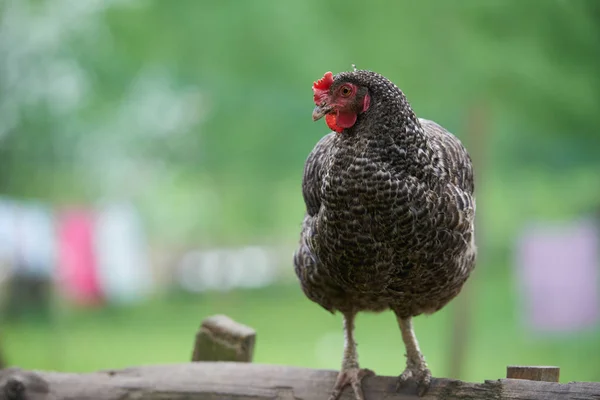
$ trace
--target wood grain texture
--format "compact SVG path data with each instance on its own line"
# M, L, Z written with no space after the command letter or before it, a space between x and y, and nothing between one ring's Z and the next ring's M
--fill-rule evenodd
M135 399L162 400L170 399L176 400L323 400L327 397L337 375L337 371L318 370L283 366L225 362L199 362L193 363L147 366L82 374L41 371L29 371L11 368L0 371L0 400L131 400ZM509 379L472 383L443 379L434 379L430 390L423 399L467 399L548 400L569 399L588 400L600 398L600 383L579 382L566 384ZM365 400L400 400L417 399L414 385L395 392L396 377L375 376L364 379ZM350 391L345 391L341 399L348 400L353 399Z

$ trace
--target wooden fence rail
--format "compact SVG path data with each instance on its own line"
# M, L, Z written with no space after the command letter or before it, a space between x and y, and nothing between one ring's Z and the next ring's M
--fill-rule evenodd
M80 374L43 371L33 371L11 368L0 370L0 400L185 400L322 400L327 398L337 375L337 371L311 369L250 363L255 339L254 331L223 316L216 316L204 321L195 341L193 357L197 362L177 364L144 366ZM472 383L446 379L433 379L431 388L423 399L456 400L460 399L553 400L561 399L600 400L600 382L575 382L563 384L543 380L558 381L558 367L524 367L512 366L507 368L507 374L522 379L506 379L490 380L483 383ZM374 376L364 379L363 389L367 400L385 400L417 399L415 386L408 386L396 392L396 377ZM205 355L212 360L219 357L221 350L228 361L205 361ZM352 393L349 389L341 397L345 400L353 400Z
M0 400L131 400L135 399L162 400L170 399L175 400L325 400L334 383L337 372L290 367L232 362L200 362L194 363L134 367L126 369L79 374L38 371L27 371L11 368L0 371ZM600 383L589 383L581 382L564 384L514 379L504 379L475 383L443 379L434 379L431 387L424 399L507 399L552 400L559 399L598 400L600 396ZM417 399L415 388L410 386L395 392L396 377L373 376L365 379L363 386L366 400L399 400ZM347 391L342 399L352 400L351 391Z

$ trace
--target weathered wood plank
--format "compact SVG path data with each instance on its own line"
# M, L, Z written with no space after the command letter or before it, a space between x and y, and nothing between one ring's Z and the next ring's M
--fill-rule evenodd
M336 371L317 370L273 365L221 362L199 362L195 363L133 367L121 370L102 371L84 374L63 373L43 371L26 371L13 368L0 371L0 400L131 400L135 399L162 400L170 399L175 400L319 400L326 399L337 375ZM565 384L509 379L472 383L443 379L434 379L430 391L423 399L456 400L460 399L553 400L565 399L596 400L600 399L600 383L581 382ZM364 379L364 392L367 400L401 400L416 399L414 385L395 393L396 377L375 376ZM341 399L354 400L350 391L346 391Z

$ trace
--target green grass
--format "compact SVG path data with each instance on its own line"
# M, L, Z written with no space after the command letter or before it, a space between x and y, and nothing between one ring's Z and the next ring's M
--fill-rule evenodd
M4 347L10 363L26 368L86 371L155 363L183 362L190 359L194 335L201 320L211 314L224 313L239 321L254 327L258 331L255 362L335 369L340 365L343 342L340 315L333 316L305 298L297 285L224 293L213 293L197 296L174 294L135 307L64 311L52 325L35 320L6 324L3 328ZM596 331L566 336L539 337L527 332L521 325L517 296L511 288L510 276L498 269L482 269L473 276L473 312L466 366L460 379L475 381L505 377L506 364L557 365L561 367L561 381L582 380L600 381L600 340ZM402 371L404 360L402 343L392 312L379 314L360 314L357 320L356 332L361 363L380 374L395 375ZM415 327L423 351L435 376L447 376L451 326L455 303L435 315L416 318Z

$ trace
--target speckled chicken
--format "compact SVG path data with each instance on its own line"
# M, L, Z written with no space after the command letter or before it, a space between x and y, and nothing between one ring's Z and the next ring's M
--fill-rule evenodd
M299 246L294 255L295 272L307 297L331 312L343 313L345 340L342 367L329 400L337 400L346 386L351 386L357 400L364 400L361 379L373 372L359 367L353 331L355 315L362 311L379 312L390 309L395 313L406 349L407 364L399 379L399 386L410 380L416 380L419 395L423 395L429 387L431 376L412 327L412 317L437 312L458 294L474 267L476 256L474 237L475 202L472 164L468 153L456 137L434 122L416 117L403 92L385 77L372 71L356 70L337 74L327 73L313 85L315 105L313 121L324 117L332 132L321 139L309 155L305 165L302 187L306 208Z

